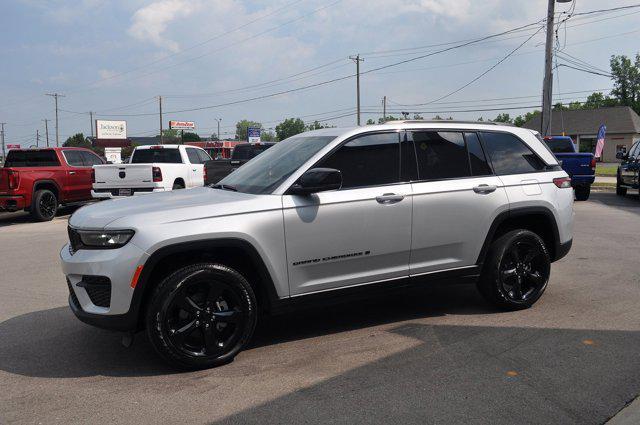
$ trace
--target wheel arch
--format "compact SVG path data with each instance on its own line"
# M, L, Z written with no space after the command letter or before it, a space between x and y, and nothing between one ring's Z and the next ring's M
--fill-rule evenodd
M52 191L56 197L59 203L62 201L61 196L61 192L60 188L57 183L53 180L43 179L45 180L38 180L34 181L32 189L32 194L31 198L32 200L34 195L37 190L42 190L44 189ZM31 205L31 199L29 204Z
M560 238L558 224L552 211L546 207L521 207L502 212L494 220L488 232L477 260L477 265L482 265L492 242L498 237L511 230L519 228L530 230L537 234L544 240L553 262L561 257Z
M130 309L135 314L138 328L143 326L145 307L160 279L178 268L190 264L208 261L221 263L238 271L248 280L254 290L260 309L269 311L278 298L273 279L257 249L248 241L235 238L223 238L179 243L173 244L160 248L152 254L145 263L134 292Z

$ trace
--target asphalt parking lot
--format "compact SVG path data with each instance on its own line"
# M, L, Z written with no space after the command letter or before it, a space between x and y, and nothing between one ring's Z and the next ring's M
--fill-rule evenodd
M509 313L495 311L486 305L472 287L461 285L422 288L341 305L270 318L260 324L250 349L240 354L232 364L217 369L185 373L173 371L157 359L147 341L139 334L131 348L121 347L119 334L94 329L78 321L67 308L67 290L58 263L58 252L66 239L66 215L47 223L32 223L22 214L0 214L0 423L131 423L417 423L562 423L595 424L604 423L640 393L640 203L637 197L620 198L610 193L594 193L588 202L576 203L575 239L571 253L552 267L552 277L546 294L531 310Z

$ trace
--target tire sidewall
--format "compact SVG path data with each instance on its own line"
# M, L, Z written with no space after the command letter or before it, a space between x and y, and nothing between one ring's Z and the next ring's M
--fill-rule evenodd
M250 285L242 275L236 271L223 265L212 263L198 263L181 268L164 279L155 290L147 308L146 317L146 330L150 341L162 358L174 366L184 369L204 369L229 363L249 341L255 328L257 316L257 307L254 293ZM243 332L234 345L232 349L217 357L204 357L189 356L174 345L168 335L168 330L165 323L166 311L172 299L181 288L188 283L189 279L197 274L201 278L203 273L210 275L212 280L223 282L231 287L242 301L243 309L246 313Z
M47 189L40 189L35 192L32 198L31 215L38 221L51 221L56 216L58 207L58 200L54 193ZM56 206L53 215L49 217L44 215L40 209L39 203L41 199L45 194L49 194L55 198L56 202Z

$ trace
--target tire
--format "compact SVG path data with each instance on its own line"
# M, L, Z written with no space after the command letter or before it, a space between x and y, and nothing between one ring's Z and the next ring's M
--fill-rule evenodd
M620 171L619 169L617 174L616 189L616 195L621 196L626 196L627 192L627 188L621 186L620 175Z
M147 307L146 316L146 329L147 335L154 348L162 358L172 366L182 369L205 369L229 363L249 341L253 333L257 319L257 308L255 295L249 283L240 273L224 265L211 263L198 263L181 268L164 279L155 290Z
M578 186L574 188L575 193L575 197L577 201L587 201L590 195L590 186Z
M185 188L184 184L178 181L175 181L172 187L172 190L184 189Z
M34 220L41 222L50 221L56 216L59 204L56 195L51 191L46 189L42 189L36 191L33 195L31 204L30 213Z
M478 285L478 289L487 301L501 309L508 310L519 310L529 308L541 297L545 290L548 282L550 271L550 256L542 239L536 234L527 230L520 229L511 231L492 241Z

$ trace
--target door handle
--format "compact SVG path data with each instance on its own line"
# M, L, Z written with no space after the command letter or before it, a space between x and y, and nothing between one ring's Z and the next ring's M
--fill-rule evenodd
M393 204L401 201L404 199L404 195L400 195L391 193L387 193L376 197L376 201L381 204L386 204L384 205Z
M194 170L194 172L198 170L196 169L192 169L193 172Z
M472 188L475 193L482 194L486 194L494 192L497 188L498 187L494 185L490 185L482 184L480 185Z
M75 175L77 173L74 171L69 171L70 176L71 175Z

